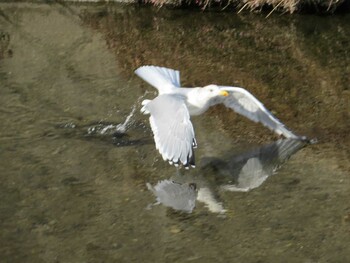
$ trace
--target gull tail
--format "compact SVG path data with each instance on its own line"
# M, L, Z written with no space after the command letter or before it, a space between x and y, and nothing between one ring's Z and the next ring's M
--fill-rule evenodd
M135 70L135 74L137 75L145 81L156 88L157 88L160 93L167 91L169 89L176 87L180 87L180 72L176 70L171 69L162 67L150 66L142 66Z

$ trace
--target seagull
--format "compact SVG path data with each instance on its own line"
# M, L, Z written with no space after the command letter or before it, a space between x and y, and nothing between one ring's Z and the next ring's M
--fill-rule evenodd
M158 90L158 96L152 100L142 100L142 105L141 112L150 115L149 119L154 138L156 148L162 156L164 160L176 166L182 165L187 169L190 167L195 167L195 159L194 150L197 146L194 129L190 119L190 116L203 114L209 107L219 104L223 104L227 107L255 122L259 122L274 132L287 138L297 139L301 138L288 129L270 112L265 107L262 103L246 90L240 87L222 86L211 84L203 87L185 88L180 86L180 71L168 68L148 65L139 67L135 70L135 74L154 87Z

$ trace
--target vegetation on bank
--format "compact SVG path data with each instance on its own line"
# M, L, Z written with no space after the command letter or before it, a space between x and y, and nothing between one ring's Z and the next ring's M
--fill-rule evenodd
M269 10L269 14L275 11L286 13L304 12L323 13L330 14L335 12L350 11L350 0L138 0L142 3L152 4L160 7L164 5L168 5L180 7L200 7L201 9L216 8L225 9L229 8L234 9L240 12L244 10L256 11Z

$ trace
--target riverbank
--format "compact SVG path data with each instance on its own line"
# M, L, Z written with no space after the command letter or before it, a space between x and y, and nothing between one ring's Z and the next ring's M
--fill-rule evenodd
M239 13L243 11L259 12L266 12L268 16L274 12L277 12L282 14L287 13L291 14L296 13L305 13L328 14L350 12L350 0L114 0L110 1L92 0L67 0L70 2L114 2L131 3L148 4L160 7L166 6L184 8L197 8L203 10L213 10L211 9L222 11L227 10Z

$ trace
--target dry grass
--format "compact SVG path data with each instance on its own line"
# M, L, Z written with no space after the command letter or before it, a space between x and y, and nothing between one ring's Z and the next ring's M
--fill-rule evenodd
M264 9L270 11L267 16L276 11L283 13L293 13L305 10L310 10L315 12L330 13L334 13L340 6L344 6L344 8L349 9L350 4L350 0L182 0L143 0L144 3L151 4L160 7L164 5L179 6L196 6L202 9L206 9L209 7L218 7L223 10L229 7L237 10L238 14L244 10L246 10L258 12Z
M254 11L255 10L261 10L263 7L268 6L272 8L271 12L266 16L268 16L273 12L276 10L280 10L284 12L294 13L297 10L300 0L247 0L243 0L244 4L240 9L238 12L241 12L242 10L247 9Z

